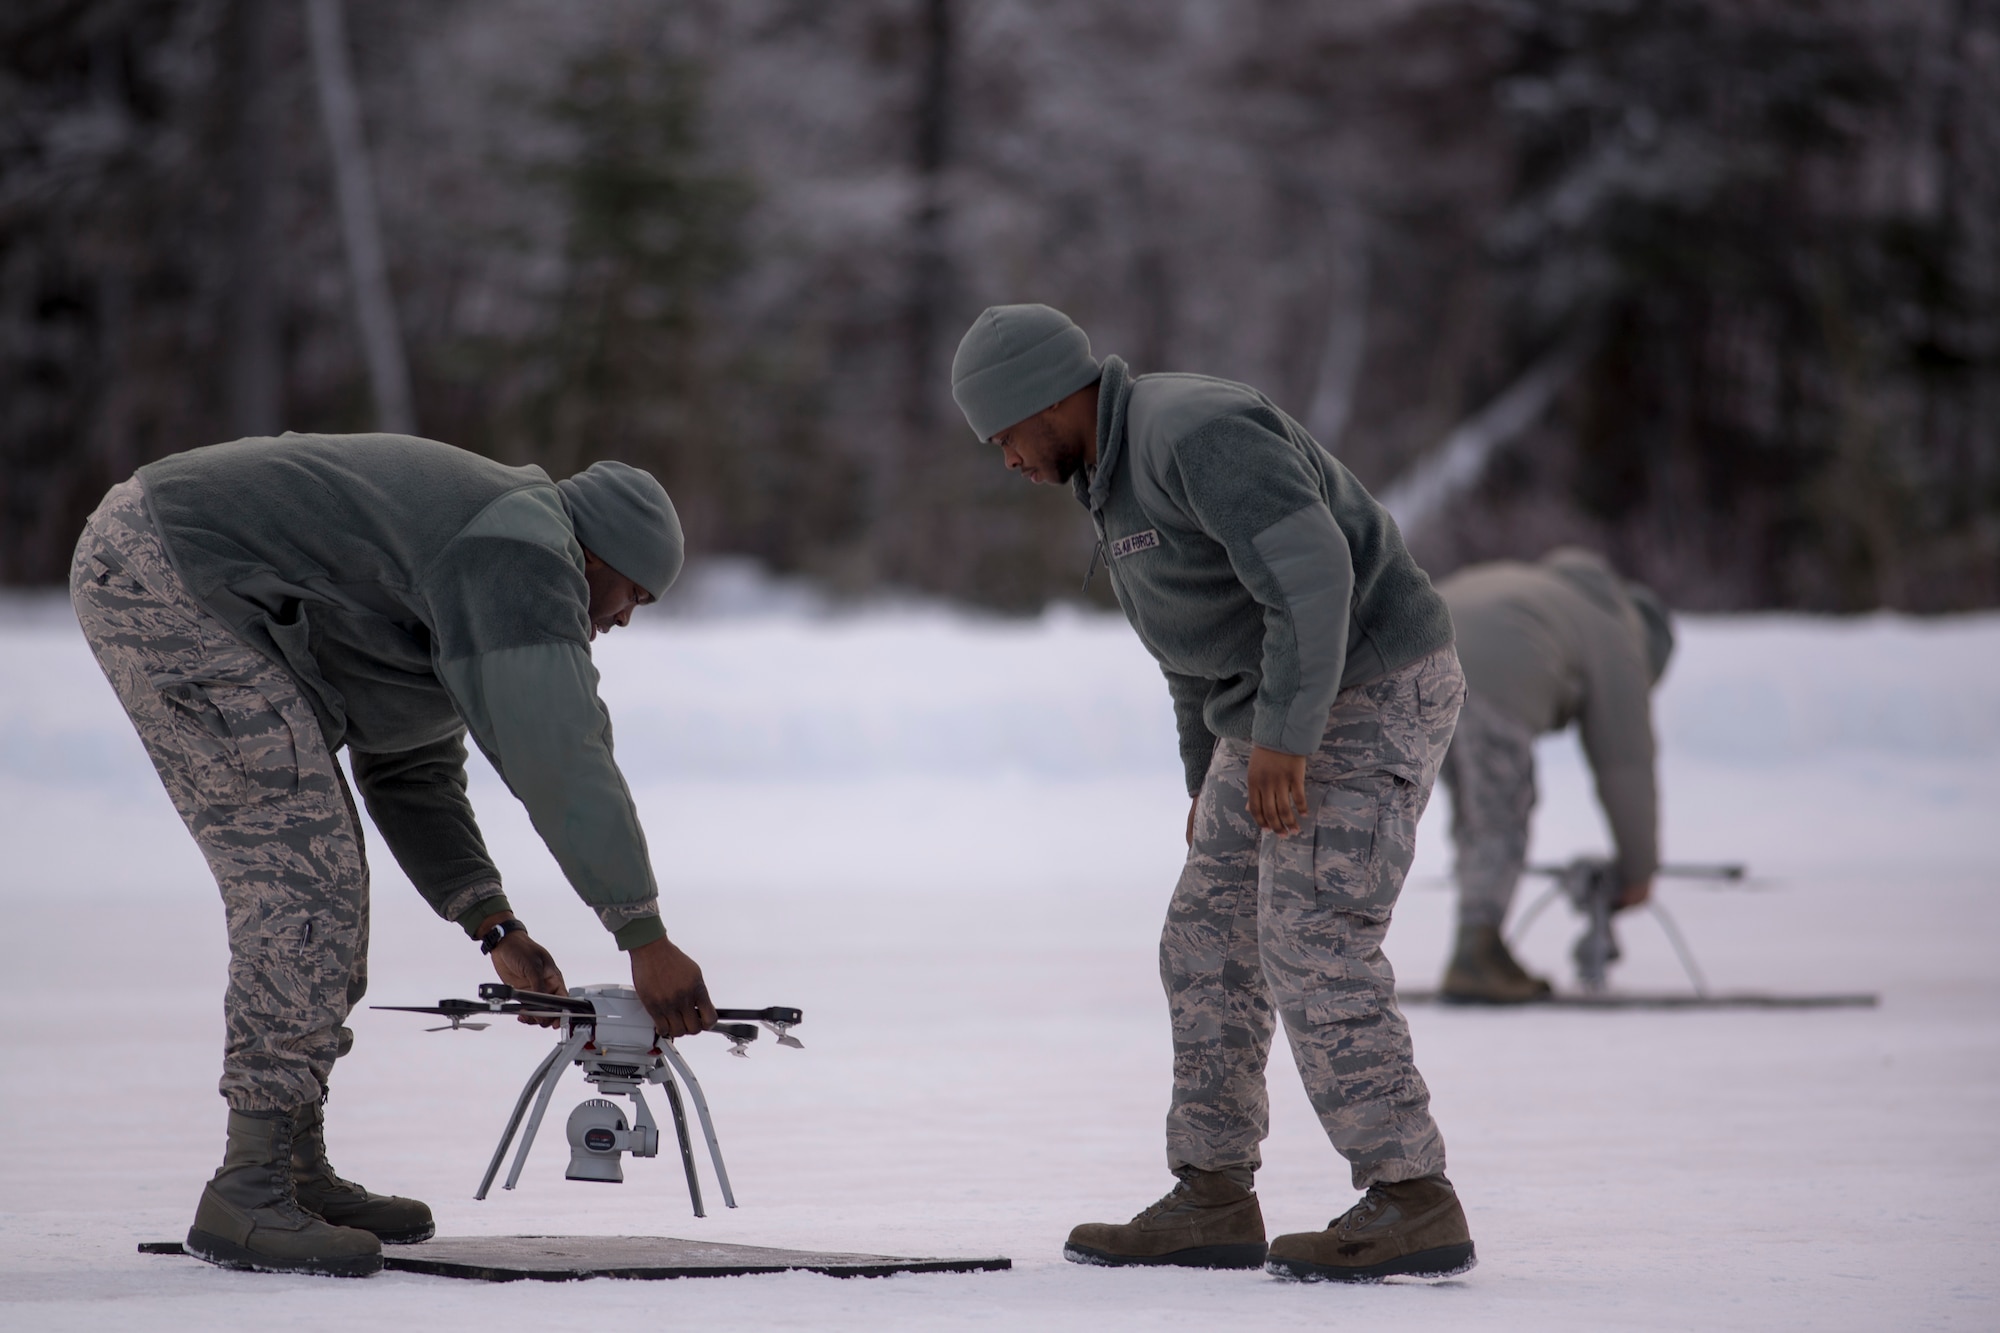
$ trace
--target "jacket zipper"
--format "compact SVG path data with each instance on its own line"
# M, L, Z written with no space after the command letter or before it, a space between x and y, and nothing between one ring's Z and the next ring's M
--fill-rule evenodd
M1090 562L1080 588L1080 592L1087 592L1090 583L1104 550L1103 538L1099 537L1093 544Z

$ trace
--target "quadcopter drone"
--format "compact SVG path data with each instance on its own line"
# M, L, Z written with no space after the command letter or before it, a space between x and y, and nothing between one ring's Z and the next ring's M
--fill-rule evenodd
M656 1157L661 1134L641 1090L644 1083L660 1084L674 1120L694 1214L706 1217L682 1092L693 1102L726 1207L737 1207L701 1085L671 1040L658 1036L652 1020L631 986L605 985L572 988L567 996L520 990L499 982L479 986L479 1000L444 999L434 1006L372 1006L379 1009L443 1016L448 1022L427 1031L483 1030L489 1023L470 1020L493 1014L551 1021L560 1030L556 1047L532 1073L517 1102L474 1198L484 1201L532 1100L534 1104L503 1188L514 1190L561 1073L572 1063L582 1067L585 1080L607 1096L585 1100L571 1113L566 1130L572 1153L566 1179L622 1183L621 1155ZM715 1031L731 1042L731 1055L743 1056L763 1025L781 1046L803 1049L789 1029L803 1020L799 1009L775 1006L760 1010L718 1009ZM635 1109L629 1123L611 1096L630 1098Z

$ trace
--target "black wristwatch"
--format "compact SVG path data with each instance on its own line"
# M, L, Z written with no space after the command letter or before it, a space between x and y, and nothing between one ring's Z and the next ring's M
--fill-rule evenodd
M489 955L500 946L506 936L512 933L525 930L525 925L518 919L510 918L501 921L479 937L481 953Z

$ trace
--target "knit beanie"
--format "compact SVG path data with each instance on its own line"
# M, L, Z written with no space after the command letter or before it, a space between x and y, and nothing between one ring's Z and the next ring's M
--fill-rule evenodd
M1625 591L1637 610L1645 631L1647 656L1653 684L1657 684L1663 675L1675 645L1675 640L1669 612L1656 593L1648 587L1635 581L1629 581L1624 584Z
M1100 363L1091 355L1089 339L1066 315L1043 304L991 306L980 314L959 344L952 367L952 395L979 439L986 440L1049 407L1100 378Z
M678 576L684 562L684 535L675 510L662 485L650 473L619 462L601 461L557 484L581 545L656 598L662 596Z

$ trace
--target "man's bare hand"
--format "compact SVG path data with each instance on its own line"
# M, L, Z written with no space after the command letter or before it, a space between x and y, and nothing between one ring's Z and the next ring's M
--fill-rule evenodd
M1649 900L1652 889L1652 881L1648 879L1628 884L1623 889L1616 903L1616 910L1626 910L1642 905Z
M1260 828L1285 836L1299 832L1302 820L1309 815L1305 784L1307 758L1253 745L1248 768L1248 796L1251 815Z
M665 937L630 951L634 989L651 1017L658 1034L671 1039L691 1035L714 1026L717 1016L698 965Z
M517 989L557 995L567 995L566 983L552 955L523 929L507 934L490 955L496 973L502 981ZM522 1014L520 1022L553 1027L558 1021L552 1018L538 1019ZM486 923L482 929L491 929L491 923Z
M1191 800L1186 827L1186 843L1191 849L1193 836L1195 818L1199 803L1199 794Z

